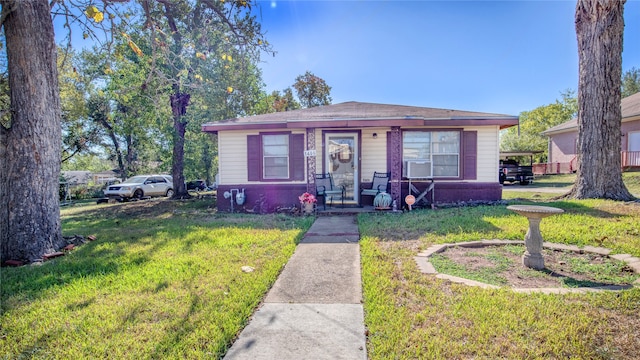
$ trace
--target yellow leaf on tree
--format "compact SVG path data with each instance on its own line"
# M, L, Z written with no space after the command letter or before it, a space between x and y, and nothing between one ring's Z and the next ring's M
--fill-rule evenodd
M226 54L222 54L221 58L223 59L221 60L226 60L227 59L227 55Z
M202 60L206 60L206 56L205 54L200 52L196 52L196 57L202 59Z
M128 44L131 49L140 57L144 56L142 51L132 40L128 40Z
M98 11L99 13L99 11L96 6L91 5L90 7L89 5L85 11L85 13L89 18L93 18Z
M233 88L231 87L227 87L227 91L228 93L232 93L233 92Z
M99 23L104 20L104 14L102 12L98 12L93 18L94 21L98 23Z
M100 12L96 6L91 5L85 10L85 14L86 14L88 18L92 19L96 22L99 23L104 19L104 15L101 11Z
M197 74L194 76L196 80L201 81L203 80L202 76L198 74Z

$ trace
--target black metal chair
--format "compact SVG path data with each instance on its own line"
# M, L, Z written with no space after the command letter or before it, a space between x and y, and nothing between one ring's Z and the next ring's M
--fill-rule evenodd
M385 191L386 193L390 178L390 172L382 173L384 172L374 172L372 186L371 188L362 190L361 195L366 196L375 196L381 192Z
M345 190L344 186L336 186L330 173L323 173L319 174L316 174L316 197L323 197L323 206L326 211L327 196L330 200L330 206L332 206L334 198L340 197L343 207L344 205Z

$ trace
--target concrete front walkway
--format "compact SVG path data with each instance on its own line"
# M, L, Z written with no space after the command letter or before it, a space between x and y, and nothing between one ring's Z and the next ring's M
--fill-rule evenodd
M226 355L224 359L277 359L281 360L296 359L366 359L364 317L363 313L359 247L359 234L355 216L319 216L301 242L266 297L263 305L259 308Z

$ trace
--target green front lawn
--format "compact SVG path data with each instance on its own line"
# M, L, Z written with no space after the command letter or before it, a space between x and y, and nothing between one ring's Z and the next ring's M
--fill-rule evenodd
M157 200L127 204L70 206L62 210L64 234L96 235L98 239L44 265L1 269L0 304L0 358L218 358L224 354L276 278L314 219L302 217L217 214L209 200L173 201ZM640 288L612 293L573 295L516 294L508 289L487 290L454 284L420 273L412 257L432 244L487 239L523 239L527 226L527 220L502 206L482 206L478 207L415 211L401 215L363 214L359 216L365 319L368 330L367 352L370 359L465 358L600 358L633 359L640 347ZM541 202L565 209L565 213L542 221L541 230L546 240L565 244L605 246L617 252L640 256L640 204L597 200ZM242 272L243 265L256 269L252 272ZM531 199L510 202L531 203Z
M67 256L36 266L2 269L0 301L0 359L26 358L90 359L101 358L157 359L170 358L217 358L223 355L274 281L313 220L303 217L222 215L215 214L207 201L180 202L163 200L128 204L77 206L62 209L64 234L95 234L98 239L70 252ZM254 268L254 272L242 272L243 265Z
M640 287L620 292L580 295L519 294L508 289L488 290L451 283L420 273L413 258L421 250L433 244L489 239L523 240L527 227L527 220L501 206L412 211L403 215L364 214L359 216L364 295L365 319L369 334L367 348L370 359L410 359L511 358L515 359L554 358L596 359L601 358L634 359L640 346ZM640 204L624 204L610 201L588 200L584 201L560 201L541 204L563 208L566 212L541 221L541 230L545 240L565 244L605 246L617 253L629 253L640 257Z

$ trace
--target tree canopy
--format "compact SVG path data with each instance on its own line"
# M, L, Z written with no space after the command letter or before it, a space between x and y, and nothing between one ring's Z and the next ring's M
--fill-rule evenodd
M307 108L331 104L332 99L330 95L331 87L326 84L326 81L308 71L303 75L296 77L293 87L296 91L296 93L302 107Z
M511 127L502 132L500 139L500 147L501 151L544 151L541 154L536 156L535 161L540 162L546 162L548 155L548 138L541 133L547 129L570 120L576 116L577 112L577 101L572 90L567 90L561 94L561 99L557 100L551 104L541 106L529 111L525 111L520 114L520 122L519 127Z
M640 69L633 67L631 69L624 73L622 77L621 94L622 98L630 96L636 93L640 92Z
M63 145L60 141L64 127L66 144L65 157L70 158L87 149L88 131L100 131L102 146L111 141L114 158L120 157L123 168L135 163L145 154L154 154L148 148L150 144L173 147L171 160L176 196L184 196L184 144L190 128L202 142L198 123L252 113L262 83L256 65L263 51L271 51L253 11L257 3L243 0L215 1L169 0L112 0L99 3L89 0L57 1L35 0L24 2L1 0L2 12L0 23L6 37L8 75L0 79L0 92L11 96L0 96L0 103L5 104L10 97L12 112L2 112L0 131L0 198L3 204L0 219L3 261L8 258L31 261L54 249L61 241L57 182ZM86 64L81 75L75 67L59 64L66 79L62 87L65 105L61 108L57 76L55 46L51 15L63 18L69 34L80 26L83 36L98 41L105 57ZM206 153L202 160L215 163L209 149L196 147L194 151ZM67 75L78 78L67 82ZM195 103L194 112L186 111ZM155 158L164 157L156 152Z

